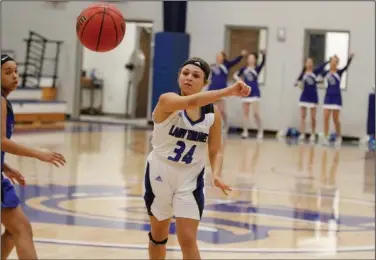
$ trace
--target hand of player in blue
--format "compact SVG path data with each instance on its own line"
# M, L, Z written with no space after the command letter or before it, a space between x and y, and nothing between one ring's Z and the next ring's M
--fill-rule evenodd
M47 162L48 162L55 165L57 167L59 167L59 165L64 166L64 165L66 162L64 156L59 153L46 151L40 151L37 157L40 161Z
M26 181L24 177L19 171L8 166L7 168L4 168L4 173L10 180L13 184L17 183L22 186L24 186L26 185Z
M214 176L213 178L212 176L212 186L215 187L220 188L225 195L228 195L227 191L232 191L232 190L229 185L226 184L222 182L222 181L218 176Z

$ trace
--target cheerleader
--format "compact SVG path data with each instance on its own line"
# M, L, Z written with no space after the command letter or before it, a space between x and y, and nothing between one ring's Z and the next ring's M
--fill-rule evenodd
M344 68L340 69L337 68L339 62L339 58L335 54L330 60L330 66L329 70L323 70L322 77L324 77L327 87L324 103L324 144L328 144L329 127L329 123L330 115L333 114L333 119L335 127L336 135L336 145L340 145L342 143L341 130L341 126L339 117L342 104L342 99L340 86L341 80L342 75L348 68L351 63L353 56L352 52L349 56L348 62Z
M262 58L261 64L257 65L257 61L258 55L255 53L249 55L247 61L247 66L242 68L234 74L234 80L243 80L246 84L250 86L252 90L249 96L242 98L243 108L243 127L242 138L248 138L248 133L249 111L250 105L252 104L253 113L257 126L258 130L257 139L263 139L263 133L260 113L259 102L261 97L259 88L258 81L259 74L265 64L266 52L261 50Z
M210 85L208 86L208 90L218 90L223 89L227 87L227 83L228 73L231 68L239 63L247 54L247 50L242 50L241 54L232 60L228 60L226 55L223 51L218 53L216 57L216 64L211 66L211 70ZM221 114L224 123L223 125L226 130L227 128L227 116L225 110L225 103L223 98L215 102L215 104L218 108Z
M311 142L315 141L316 133L316 108L318 104L317 79L316 81L317 76L321 74L329 61L326 62L315 68L313 68L313 62L312 58L306 58L305 65L302 71L295 84L295 86L302 86L302 91L299 102L299 105L301 109L300 132L299 140L303 140L305 137L305 123L307 111L307 107L310 109L311 119L311 133L310 140Z

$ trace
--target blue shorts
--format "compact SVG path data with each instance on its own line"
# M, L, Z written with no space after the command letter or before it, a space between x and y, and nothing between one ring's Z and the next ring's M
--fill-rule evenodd
M16 193L15 189L13 185L10 181L9 179L3 178L1 181L1 208L15 208L19 206L20 205L20 201Z

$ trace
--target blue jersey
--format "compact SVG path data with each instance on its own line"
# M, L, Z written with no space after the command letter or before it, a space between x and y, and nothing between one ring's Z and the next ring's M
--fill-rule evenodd
M261 63L254 68L248 67L249 66L243 67L238 71L235 73L234 77L237 81L240 77L241 78L243 79L245 83L251 87L251 92L249 97L260 97L259 83L258 82L259 74L264 66L265 64L266 56L267 55L263 54Z
M7 109L6 128L6 138L10 139L12 135L14 128L15 119L14 121L14 115L11 103L6 99L5 98L7 105ZM1 151L1 169L3 172L3 168L5 156L5 152ZM4 177L1 174L2 178Z
M234 59L229 61L225 60L223 64L211 66L211 75L210 84L208 88L210 90L215 90L222 89L227 87L227 80L229 69L239 63L243 57L244 56L239 56Z

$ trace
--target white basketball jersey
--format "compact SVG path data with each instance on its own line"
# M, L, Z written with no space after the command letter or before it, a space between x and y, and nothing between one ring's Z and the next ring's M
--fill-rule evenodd
M172 114L163 122L159 124L155 123L151 142L153 147L152 158L164 159L173 163L181 167L185 166L197 169L197 175L204 168L207 152L207 147L210 128L214 122L214 106L210 104L205 106L201 107L201 115L200 119L193 121L190 119L185 110L176 111Z

